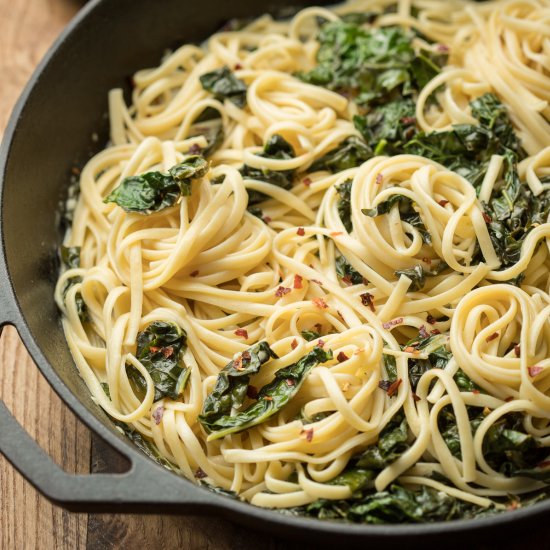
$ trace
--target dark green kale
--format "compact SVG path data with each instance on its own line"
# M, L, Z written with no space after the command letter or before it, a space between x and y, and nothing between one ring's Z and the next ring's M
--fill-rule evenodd
M112 202L123 208L126 212L135 212L145 214L157 212L174 205L181 196L191 196L191 186L194 179L201 178L208 172L209 164L201 155L190 155L181 162L169 169L167 174L159 172L150 172L137 176L128 177L104 199L105 203Z
M145 438L142 434L129 425L120 421L114 420L115 425L145 454L154 461L168 469L175 470L174 465L164 458L154 443Z
M412 268L395 271L395 276L399 277L403 275L407 276L412 282L409 288L409 291L420 291L424 287L425 281L425 272L422 266L416 265Z
M419 232L424 243L431 244L431 236L424 224L419 214L414 208L414 203L410 198L403 195L396 194L391 196L390 198L380 203L375 208L365 209L361 210L364 215L371 217L375 217L383 214L387 214L393 206L398 206L401 220L414 227Z
M204 136L207 142L206 148L202 149L198 146L194 151L195 145L191 148L190 153L196 154L200 154L205 158L210 156L220 147L223 142L225 134L224 133L223 122L219 112L215 109L211 107L207 107L194 121L187 136L188 137Z
M373 156L372 150L367 146L363 140L356 136L350 136L341 142L336 148L329 151L322 157L314 162L309 169L309 171L326 170L335 173L351 168L359 166Z
M335 260L336 273L345 283L350 285L361 284L367 284L366 280L357 270L356 271L342 254Z
M247 394L251 375L258 373L261 366L272 358L277 357L266 342L261 342L249 348L227 364L219 373L215 387L205 400L201 414L201 418L208 422L215 420L222 415L229 415L233 409L237 409L241 407Z
M397 373L396 360L394 356L386 354L382 354L385 369L388 376L388 380L391 384L397 380Z
M203 480L199 480L199 484L203 487L214 493L236 500L241 500L238 494L234 491L228 490L211 484Z
M351 194L352 180L348 180L343 183L335 187L338 194L337 208L339 216L347 232L349 233L353 230L353 226L351 216Z
M217 439L232 433L237 433L262 423L281 410L296 394L310 371L320 363L326 362L332 358L331 350L326 351L317 346L297 362L275 372L275 378L260 390L257 396L257 401L241 411L232 416L228 414L209 418L201 414L198 419L209 434L209 439Z
M302 332L301 330L301 335L304 339L308 341L312 341L320 337L321 335L320 333L315 331L309 330L303 330Z
M60 246L60 254L62 263L69 269L80 268L80 259L81 247L70 247ZM75 294L75 301L77 312L82 323L90 321L88 310L80 291ZM62 292L64 301L69 290L74 285L82 282L82 279L79 275L68 279Z
M370 148L374 151L374 155L393 155L401 153L405 144L409 142L416 133L415 105L412 99L398 99L374 108L365 116L355 115L353 121L355 126L362 134Z
M281 170L277 171L268 169L254 168L244 164L240 171L243 178L252 179L263 181L287 190L291 188L295 171L293 170ZM264 151L258 156L270 159L287 160L295 157L295 153L293 147L281 136L275 133L267 142L264 147ZM270 198L263 193L252 190L248 190L249 200L249 207Z
M429 72L438 68L437 64L438 58L427 52L421 52L420 56L416 55L411 45L413 35L400 27L387 27L364 29L354 23L338 21L326 23L321 29L318 38L320 46L317 56L317 66L309 72L296 75L306 82L326 87L352 97L357 104L362 105L386 103L403 95L409 95L424 85Z
M138 333L136 357L151 375L155 388L155 402L166 396L177 400L182 394L190 374L190 369L183 364L182 356L186 348L187 338L185 331L172 323L161 321L154 321L147 326L144 331ZM128 375L135 388L141 393L145 394L147 387L145 379L137 369L131 365L127 364L126 369Z
M242 109L246 106L246 102L247 88L245 83L236 77L227 66L221 68L204 74L199 77L202 87L207 91L211 92L217 100L223 101L227 99L234 103L238 107Z

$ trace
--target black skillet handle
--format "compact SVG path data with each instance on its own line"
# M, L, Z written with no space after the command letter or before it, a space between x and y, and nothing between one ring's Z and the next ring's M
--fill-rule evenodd
M178 512L189 512L200 513L219 505L219 500L212 494L190 483L182 492L182 483L174 483L174 474L156 464L145 456L127 457L132 466L126 473L112 474L73 475L60 469L19 424L0 399L0 452L34 487L51 501L74 512L139 512L143 513ZM10 312L0 292L0 334L4 325L8 323L6 316Z

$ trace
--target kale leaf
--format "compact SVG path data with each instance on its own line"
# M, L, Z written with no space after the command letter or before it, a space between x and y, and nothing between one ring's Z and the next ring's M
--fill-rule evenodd
M295 363L277 371L273 380L262 388L258 394L256 402L232 416L228 414L209 418L201 414L198 419L209 434L209 440L220 438L228 434L237 433L262 423L281 410L297 393L309 372L320 363L326 362L332 358L331 350L326 351L317 346L310 352Z
M287 190L291 188L295 171L293 170L281 170L277 171L268 169L255 168L244 164L240 171L244 178L259 180L269 183ZM267 142L264 146L264 150L259 156L263 158L283 160L291 159L295 157L294 148L281 136L275 133ZM265 194L252 190L248 190L249 199L248 204L252 206L268 198Z
M335 187L338 194L337 208L339 216L347 232L349 233L353 230L353 226L351 216L351 194L352 180L348 180L343 183Z
M207 91L211 92L217 100L223 101L227 99L234 103L238 107L243 109L246 105L247 88L245 83L236 77L227 66L221 68L204 74L199 77L202 87Z
M60 248L60 254L62 262L68 269L80 268L80 259L81 247L66 247L62 245ZM90 321L88 310L80 291L75 294L75 302L78 315L80 320L84 323ZM74 285L82 282L82 278L78 276L68 278L62 292L63 298L65 300L69 289Z
M335 261L336 274L345 282L351 285L360 284L366 284L365 278L356 270L352 266L342 254Z
M246 396L251 375L258 373L261 366L271 358L277 357L266 342L261 342L249 348L227 364L219 373L215 387L205 400L201 414L201 418L208 422L216 419L221 415L229 415L232 409L240 408Z
M301 331L301 336L307 341L312 341L320 337L321 335L320 333L315 331L309 330L305 330Z
M409 288L409 291L420 291L424 287L425 281L425 272L422 266L416 265L413 267L408 269L398 270L395 271L395 275L399 277L403 275L407 276L412 282Z
M190 369L184 365L181 357L186 348L187 338L185 331L172 323L161 321L154 321L147 326L144 331L138 333L136 357L151 375L155 388L155 402L166 396L177 400L182 394L190 374ZM146 392L147 386L145 379L137 369L131 365L127 364L126 371L135 388L143 394Z
M363 140L356 136L350 136L344 140L335 148L327 152L325 155L314 162L309 169L310 171L325 170L335 173L351 168L359 166L373 156L372 150L367 146Z
M182 195L190 196L192 180L203 177L209 169L209 163L200 155L190 155L181 162L170 168L167 174L159 172L149 172L141 175L128 177L104 199L105 203L112 202L123 208L126 212L135 212L145 214L157 212L174 205Z

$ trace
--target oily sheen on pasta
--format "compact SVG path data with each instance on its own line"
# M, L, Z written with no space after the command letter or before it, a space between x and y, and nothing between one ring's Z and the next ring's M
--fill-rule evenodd
M522 506L543 493L550 479L550 30L550 1L510 0L487 2L420 0L353 0L332 9L309 7L281 21L266 15L248 23L233 22L199 46L188 44L166 55L158 67L135 73L130 105L117 88L109 93L110 143L80 171L78 197L62 252L65 265L55 289L66 337L76 365L96 401L140 447L183 476L263 507L291 509L293 513L361 522L415 522L478 516Z

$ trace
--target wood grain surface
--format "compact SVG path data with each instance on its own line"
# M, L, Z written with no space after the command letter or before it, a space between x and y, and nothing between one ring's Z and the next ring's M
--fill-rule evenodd
M213 549L217 550L246 549L307 549L309 545L284 542L214 517L197 517L79 514L70 513L52 505L36 491L0 456L0 550L41 549L177 549ZM52 458L55 462L68 472L76 473L120 471L122 459L88 431L54 393L33 364L14 329L7 327L3 332L0 342L0 396L28 432ZM29 76L51 43L84 2L77 0L0 0L0 135L4 129L13 106ZM544 525L527 533L520 532L497 543L477 546L481 548L550 548L550 530ZM449 540L448 548L455 547Z

